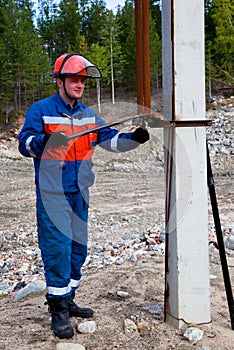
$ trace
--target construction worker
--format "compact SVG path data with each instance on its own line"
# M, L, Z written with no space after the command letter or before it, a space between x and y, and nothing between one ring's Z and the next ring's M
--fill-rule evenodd
M149 140L149 135L147 130L138 127L134 132L122 133L115 129L107 127L99 131L68 141L67 136L95 127L105 125L105 121L97 115L95 111L79 102L84 90L86 78L101 78L101 71L86 59L78 54L64 54L57 59L54 66L53 75L56 80L58 91L52 96L36 102L28 109L24 125L19 135L19 152L26 157L33 157L35 170L37 223L38 229L38 240L44 266L47 289L46 298L52 318L51 324L55 335L61 338L71 338L75 333L69 320L69 316L88 318L93 315L93 310L89 308L82 308L74 303L75 291L78 287L81 276L81 268L85 261L87 253L87 229L89 198L89 187L94 183L94 175L92 171L92 157L96 144L111 152L123 152L128 151Z

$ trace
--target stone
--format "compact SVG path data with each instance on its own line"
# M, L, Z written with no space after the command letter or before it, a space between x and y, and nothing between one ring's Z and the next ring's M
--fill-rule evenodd
M95 332L97 328L96 322L94 321L87 321L85 322L79 323L77 326L77 331L80 333L86 334L90 334Z
M149 249L152 250L153 250L163 255L165 254L165 243L163 242L159 244L153 246L152 244Z
M201 340L202 340L203 336L203 332L204 333L201 329L194 327L190 327L188 328L187 328L183 335L185 338L192 342L197 342Z
M141 333L146 331L150 329L150 325L149 322L143 320L143 321L138 322L137 325L138 331Z
M164 308L164 305L160 303L158 304L156 304L143 307L143 310L150 312L150 313L155 315L159 315L163 312Z
M16 293L13 298L13 301L18 301L28 295L32 293L38 293L43 291L46 290L46 284L44 281L40 280L36 280L31 282L22 289L17 292Z
M133 253L130 258L131 262L136 263L138 260L138 258L136 254L134 253Z
M118 296L122 298L128 298L129 297L129 293L125 291L120 290L116 292L117 296Z
M0 285L0 296L2 296L6 295L10 292L12 291L12 287L8 285Z
M58 343L56 346L56 350L85 350L85 347L79 344L71 343Z
M129 319L125 319L124 324L125 335L126 334L136 334L138 333L138 329L137 326L134 321Z
M21 281L19 282L14 286L13 290L14 292L19 290L25 287L26 287L26 285L25 281Z
M225 241L225 248L227 249L234 250L234 235L232 234L230 234Z

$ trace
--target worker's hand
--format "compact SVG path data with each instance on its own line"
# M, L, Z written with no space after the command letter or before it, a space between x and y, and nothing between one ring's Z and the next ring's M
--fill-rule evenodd
M50 146L54 148L61 146L67 146L68 144L67 138L63 134L58 132L55 132L51 134L46 134L44 138L44 141L47 147Z
M147 130L140 127L138 128L133 132L132 136L132 140L133 140L141 144L142 144L148 141L150 138L149 134Z

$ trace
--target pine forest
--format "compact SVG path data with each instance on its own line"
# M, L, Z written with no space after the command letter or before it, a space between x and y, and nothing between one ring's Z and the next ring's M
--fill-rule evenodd
M67 52L79 53L101 68L103 76L100 87L106 91L111 90L112 77L114 77L115 88L135 92L136 88L136 56L135 33L134 0L126 0L123 7L118 6L116 12L109 10L104 0L40 0L36 2L28 0L0 0L0 59L1 63L0 78L0 122L5 122L5 115L11 111L24 111L35 101L53 94L56 88L54 81L50 74L52 72L55 59L60 55ZM233 93L234 49L234 29L233 25L234 7L234 0L204 0L205 29L206 75L207 94ZM162 88L161 11L161 1L149 0L150 34L150 72L151 86L158 91Z

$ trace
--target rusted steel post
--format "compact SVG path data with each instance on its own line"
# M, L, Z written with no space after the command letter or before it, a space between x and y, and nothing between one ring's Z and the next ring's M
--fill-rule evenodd
M143 111L144 100L143 85L143 57L142 36L142 0L135 0L135 21L136 43L136 78L137 92L137 96L138 112L140 115Z
M142 17L143 39L143 79L144 101L144 106L150 108L151 106L150 82L150 43L149 22L149 5L148 0L142 0Z
M137 93L138 114L144 113L146 109L151 107L150 84L150 54L149 15L149 7L148 0L135 0L135 17L136 39L136 71Z

